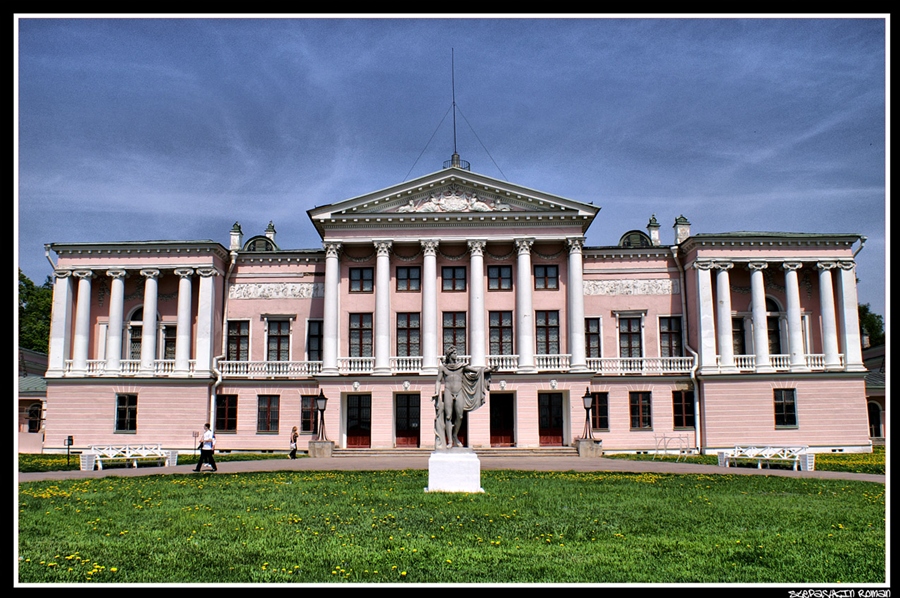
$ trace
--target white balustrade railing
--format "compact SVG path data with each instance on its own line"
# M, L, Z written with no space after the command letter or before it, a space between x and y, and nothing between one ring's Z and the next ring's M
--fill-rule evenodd
M422 369L423 357L419 356L392 356L390 359L390 366L392 373L413 373L418 372Z
M512 372L516 372L518 365L518 355L487 355L487 363L489 367L493 368L497 371Z
M375 357L338 357L338 370L340 374L350 374L371 373L374 368Z
M742 372L754 372L756 369L755 355L734 355L734 364L737 369Z
M137 376L143 373L140 360L120 360L120 366L118 370L110 370L107 366L108 361L104 360L87 360L84 376L91 377L110 375L126 377ZM175 360L153 360L153 375L163 377L175 377L181 374L176 373ZM73 360L65 360L65 375L73 374ZM189 363L189 374L194 374L196 361L192 359Z
M774 354L769 356L770 360L770 364L775 370L780 371L790 371L790 355L780 354Z
M569 369L569 362L571 355L567 354L535 354L535 364L538 371L565 371Z
M659 357L657 358L587 358L586 363L587 368L603 375L650 375L673 374L686 374L690 372L694 364L694 357Z
M224 377L271 378L290 378L310 376L321 373L322 361L221 361L218 365L220 371Z

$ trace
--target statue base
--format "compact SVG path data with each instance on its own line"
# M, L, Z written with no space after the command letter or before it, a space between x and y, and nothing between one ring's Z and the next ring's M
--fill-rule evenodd
M424 492L454 492L483 493L484 489L480 487L480 461L472 449L458 447L449 449L439 449L432 452L429 461L429 484Z
M330 458L332 455L334 445L334 441L309 441L308 446L308 455L312 458Z
M602 444L602 440L598 440L581 438L576 441L576 445L579 457L586 458L597 458L603 456Z

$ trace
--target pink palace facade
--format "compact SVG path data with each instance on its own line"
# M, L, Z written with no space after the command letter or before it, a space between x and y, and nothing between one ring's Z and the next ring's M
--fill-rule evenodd
M325 434L339 448L433 448L435 375L445 347L453 343L468 363L495 367L486 406L468 414L463 436L469 448L569 446L584 434L586 419L582 396L592 393L591 432L607 452L653 451L663 434L704 453L743 444L808 445L812 451L871 452L858 317L854 258L865 239L858 235L755 232L692 233L684 216L674 222L674 238L663 240L654 216L644 230L624 231L617 246L586 247L583 237L599 211L597 207L469 172L456 157L441 171L362 196L309 210L308 214L322 238L323 249L281 249L272 222L261 235L247 236L236 222L226 246L212 240L49 244L56 266L46 397L44 451L65 451L65 438L73 436L73 450L99 444L161 443L165 448L192 451L204 422L213 423L220 451L287 451L292 426L299 427L301 451L316 434L315 396L326 395Z

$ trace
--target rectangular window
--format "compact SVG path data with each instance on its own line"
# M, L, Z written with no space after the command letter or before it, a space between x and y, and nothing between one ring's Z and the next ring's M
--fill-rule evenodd
M249 361L249 321L228 321L228 336L227 361Z
M593 429L602 430L609 430L608 405L608 392L592 392L591 424Z
M307 359L310 361L322 361L323 331L323 322L319 320L309 320L307 330Z
M624 317L619 319L619 339L620 357L625 358L631 357L638 358L643 356L642 352L641 329L641 317Z
M258 395L258 409L257 432L278 432L279 422L279 395Z
M396 267L397 291L410 291L415 292L420 291L421 285L421 269L417 266L412 267Z
M354 313L349 315L349 339L350 357L373 357L373 332L372 323L373 321L371 313Z
M733 351L734 355L742 355L746 354L745 343L744 322L743 318L732 318Z
M796 399L796 389L774 389L774 398L775 422L776 427L797 427Z
M129 344L129 359L133 360L137 360L141 359L142 326L138 325L130 325Z
M216 395L216 419L215 428L216 432L236 432L237 428L237 405L238 399L237 395Z
M350 280L350 292L361 293L373 292L373 268L369 267L362 268L349 268Z
M694 428L695 424L694 415L694 405L693 407L694 398L693 391L673 391L673 400L674 428Z
M466 342L466 312L443 312L443 350L445 351L450 345L455 346L459 354L465 354L467 345Z
M318 415L316 407L316 403L317 395L303 395L301 398L301 419L300 432L304 433L317 434Z
M286 320L270 320L268 323L267 346L267 361L290 361L290 322Z
M682 347L682 330L680 317L662 317L659 319L660 333L660 357L679 357L683 356Z
M782 353L780 333L779 316L769 316L767 319L767 330L770 355L779 355Z
M397 356L404 357L420 356L420 313L397 313Z
M137 399L137 395L129 394L120 394L116 396L116 409L115 432L136 432Z
M631 430L647 429L651 428L651 392L629 392Z
M585 339L586 357L593 358L601 358L601 349L600 318L585 318Z
M489 313L489 338L490 348L489 350L491 355L513 355L513 334L512 311L503 311L495 312L493 311Z
M163 354L162 359L167 360L175 360L175 355L177 330L175 325L166 325L163 329L163 348L162 352Z
M558 266L554 265L541 266L534 266L534 282L536 290L540 290L549 289L554 290L559 288L558 277Z
M560 353L559 334L559 311L537 311L535 316L536 332L536 354L555 355Z
M488 274L488 290L512 290L512 266L490 266L487 268Z
M466 267L442 267L442 291L466 291Z

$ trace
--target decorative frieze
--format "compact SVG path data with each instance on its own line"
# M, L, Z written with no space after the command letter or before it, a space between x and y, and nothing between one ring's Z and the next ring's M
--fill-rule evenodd
M307 299L324 297L325 283L241 283L229 286L229 299Z
M618 280L606 280L600 281L592 280L583 282L584 295L603 295L607 296L626 295L680 295L680 287L678 279L620 279Z

